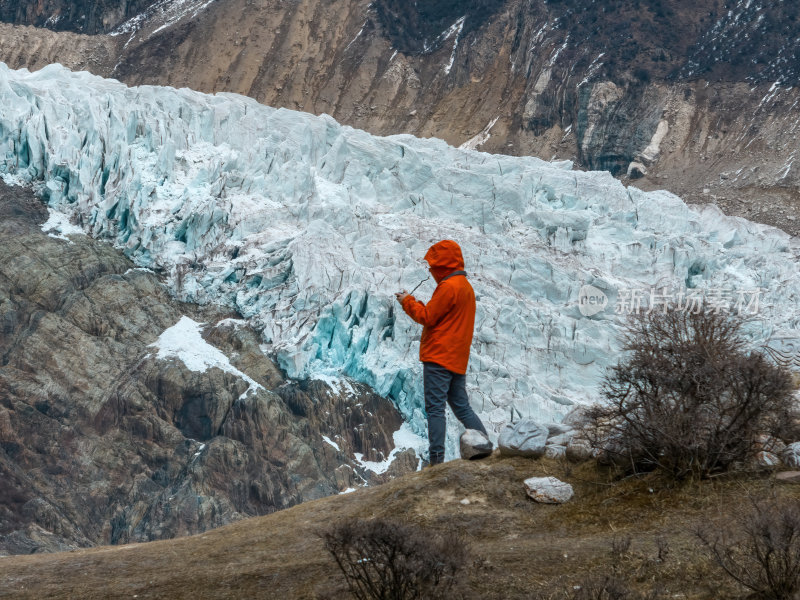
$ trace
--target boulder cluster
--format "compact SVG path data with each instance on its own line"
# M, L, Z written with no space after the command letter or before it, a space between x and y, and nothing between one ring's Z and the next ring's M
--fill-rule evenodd
M585 423L585 411L577 407L559 423L551 422L541 422L528 418L507 424L501 432L498 441L500 456L519 456L535 459L546 458L562 459L576 463L592 459L607 463L608 458L602 450L593 447L582 433L582 427ZM800 441L789 443L765 434L757 437L755 452L749 465L742 466L753 469L789 469L776 473L776 480L788 483L800 483ZM525 492L537 502L558 504L570 500L573 496L573 489L569 484L552 477L532 477L524 481ZM479 431L468 430L461 436L461 456L465 459L482 458L491 454L494 449L489 439Z

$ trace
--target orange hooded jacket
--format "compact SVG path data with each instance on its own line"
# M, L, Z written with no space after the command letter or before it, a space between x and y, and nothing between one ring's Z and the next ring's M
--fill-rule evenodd
M419 356L421 361L435 363L453 372L461 374L466 373L474 327L476 305L474 292L464 273L455 273L464 269L464 262L461 250L456 241L444 240L433 245L427 252L424 258L429 263L431 272L438 284L429 302L425 304L410 296L406 297L402 303L403 310L415 321L423 325Z

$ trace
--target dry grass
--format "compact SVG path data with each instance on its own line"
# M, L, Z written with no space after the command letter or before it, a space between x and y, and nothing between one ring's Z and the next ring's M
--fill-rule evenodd
M337 519L351 517L388 517L439 531L456 531L469 541L480 564L469 572L469 587L474 598L565 598L589 577L618 572L638 594L658 587L674 598L744 598L744 592L730 584L698 547L692 533L698 523L732 520L748 503L746 496L774 492L800 500L800 486L775 485L769 476L734 477L674 486L654 476L612 482L610 473L587 463L573 468L552 460L505 459L495 456L479 462L455 461L372 488L311 502L265 517L250 519L197 536L169 541L92 549L59 554L0 558L0 597L31 598L304 598L347 598L345 583L316 533ZM534 504L524 495L522 480L535 475L552 475L573 483L577 498L561 507ZM630 546L624 552L612 550L612 541L630 537Z

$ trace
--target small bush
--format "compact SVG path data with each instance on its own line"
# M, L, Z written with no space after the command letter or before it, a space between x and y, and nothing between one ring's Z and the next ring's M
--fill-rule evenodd
M740 584L756 593L761 598L775 600L790 600L797 597L800 592L800 508L795 501L774 499L754 504L753 509L744 515L740 521L726 530L698 530L697 535L702 544L725 572Z
M438 536L411 526L380 519L368 520L352 519L338 523L322 535L325 546L341 570L353 595L360 600L398 600L455 598L461 572L468 562L468 550L463 541L454 535Z
M759 353L747 351L741 328L744 322L736 315L706 310L695 313L684 311L653 312L639 315L628 324L623 343L627 358L611 369L603 384L603 393L608 403L591 408L586 434L595 448L634 471L658 468L678 479L690 476L704 477L725 470L752 457L758 433L766 433L780 437L781 430L794 421L795 410L790 376L783 370L771 364Z

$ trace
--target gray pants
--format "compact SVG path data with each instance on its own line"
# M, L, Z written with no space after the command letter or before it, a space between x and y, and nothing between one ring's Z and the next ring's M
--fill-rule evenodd
M465 387L466 376L455 373L435 363L423 362L423 374L425 405L428 422L428 432L431 464L436 464L444 462L446 425L445 408L447 402L459 420L467 429L474 429L486 433L485 427L470 406Z

